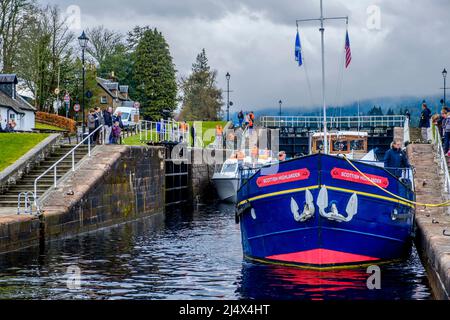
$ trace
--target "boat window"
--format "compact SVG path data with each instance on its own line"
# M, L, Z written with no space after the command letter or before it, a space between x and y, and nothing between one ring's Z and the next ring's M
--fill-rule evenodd
M365 141L363 140L352 140L350 144L351 146L351 150L354 151L365 151Z
M333 140L332 147L333 145L333 151L336 152L347 152L348 150L348 141L342 140Z
M238 168L238 164L236 163L232 163L234 164L224 164L223 168L222 169L222 173L234 173L236 172Z

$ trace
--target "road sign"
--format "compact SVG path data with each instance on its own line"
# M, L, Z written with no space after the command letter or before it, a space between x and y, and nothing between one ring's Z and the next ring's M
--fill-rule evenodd
M64 98L64 102L69 103L70 103L70 95L67 93L66 93Z
M91 99L93 97L93 93L91 91L87 91L86 93L86 97L89 99Z
M140 103L138 102L134 102L134 107L138 109L140 108Z
M75 104L74 107L73 106L75 112L80 112L81 108L79 104Z

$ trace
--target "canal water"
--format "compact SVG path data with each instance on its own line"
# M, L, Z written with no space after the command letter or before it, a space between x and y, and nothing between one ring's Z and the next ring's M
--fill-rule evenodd
M404 262L381 266L381 290L369 290L366 283L369 276L365 270L350 270L327 272L307 271L293 268L270 266L250 263L243 260L240 242L239 226L235 224L233 206L219 205L201 208L193 213L169 213L166 217L158 216L142 222L132 223L81 236L75 239L64 240L50 243L43 249L32 248L0 256L0 299L169 299L173 300L190 299L246 299L285 300L290 299L305 300L374 299L395 300L428 299L432 298L425 271L418 258L417 253L414 249L409 259ZM79 283L76 276L80 272ZM75 273L68 276L67 271Z

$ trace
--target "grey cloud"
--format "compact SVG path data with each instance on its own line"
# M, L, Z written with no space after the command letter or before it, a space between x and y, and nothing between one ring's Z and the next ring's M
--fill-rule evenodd
M316 18L319 14L319 0L294 1L290 0L273 1L263 0L188 0L184 1L164 0L131 0L127 2L115 0L61 0L48 0L63 8L74 3L82 8L84 27L99 24L125 32L137 24L146 24L160 28L168 40L180 75L187 73L197 53L205 46L212 66L219 70L220 86L225 86L224 74L228 71L232 74L233 98L238 108L274 106L281 97L287 106L310 105L305 69L296 67L293 57L293 49L296 18ZM350 68L343 73L342 101L383 96L421 95L439 93L441 82L440 71L449 62L448 35L450 16L450 0L324 0L326 16L350 15L350 35L352 43L353 62ZM336 88L340 82L338 61L342 55L345 24L336 22L328 22L326 33L328 101L332 104L340 101ZM310 23L301 29L314 103L320 102L320 36L317 23ZM382 26L380 31L370 31L366 29L367 7L374 4L381 8Z

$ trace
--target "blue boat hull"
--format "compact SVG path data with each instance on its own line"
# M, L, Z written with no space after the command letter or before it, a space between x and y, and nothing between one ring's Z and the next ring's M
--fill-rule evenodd
M376 187L359 174L347 161L341 158L323 155L314 155L282 163L279 167L266 168L256 174L247 181L238 192L238 215L241 227L244 254L247 258L268 262L315 268L322 268L369 264L402 258L410 248L414 225L414 207L408 203L397 199ZM352 162L362 172L394 194L409 200L414 200L414 194L409 187L382 168L357 162ZM319 200L325 192L327 205L319 207ZM309 216L302 220L302 215L305 211ZM311 208L311 198L315 202Z

